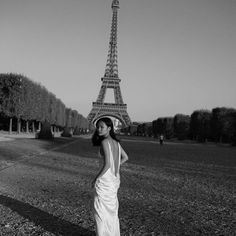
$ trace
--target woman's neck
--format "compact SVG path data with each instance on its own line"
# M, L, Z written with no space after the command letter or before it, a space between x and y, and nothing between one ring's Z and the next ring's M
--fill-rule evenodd
M108 134L104 136L104 139L110 139L108 140L112 139L110 135L111 134Z

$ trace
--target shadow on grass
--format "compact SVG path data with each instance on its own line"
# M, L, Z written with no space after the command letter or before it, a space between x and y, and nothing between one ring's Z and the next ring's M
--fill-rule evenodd
M5 206L16 212L23 217L34 223L36 225L40 226L46 230L47 231L52 233L56 235L68 236L69 235L73 236L77 235L86 236L93 236L96 234L95 233L89 230L79 226L48 213L28 204L6 196L0 195L0 204Z

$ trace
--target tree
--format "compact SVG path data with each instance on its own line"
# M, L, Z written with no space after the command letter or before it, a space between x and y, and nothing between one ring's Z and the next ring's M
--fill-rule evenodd
M154 137L157 137L162 134L168 139L169 139L173 137L174 130L173 129L173 117L162 117L152 122L152 125Z
M233 112L232 114L232 118L233 122L232 120L232 126L231 127L232 133L231 144L234 146L236 146L236 112Z
M32 122L32 128L34 131L34 122L39 122L39 126L43 122L48 123L54 127L62 127L66 126L70 128L74 128L79 125L79 126L88 127L88 123L87 119L82 116L80 118L77 111L75 110L71 113L71 109L66 107L55 95L51 93L44 87L32 81L26 77L22 75L16 74L0 74L0 117L5 118L1 120L11 119L10 120L9 130L11 133L13 125L17 119L18 132L22 131L21 130L21 121L23 121L23 126L25 125L27 133L29 131L29 127ZM1 122L1 127L5 127L4 126ZM49 127L47 124L45 127Z
M215 141L218 142L231 142L234 135L234 131L235 115L236 110L232 108L221 107L217 107L212 110L211 129L212 135Z
M20 120L23 113L23 101L22 80L22 76L20 75L13 74L9 73L11 74L2 74L0 75L1 85L1 100L0 98L1 104L1 110L4 115L11 118L10 119L9 132L13 131L12 130L12 117L16 117L18 121L18 125L17 129L19 133L20 131Z
M183 140L188 138L189 137L190 127L190 117L189 115L177 114L174 117L173 125L174 131L174 136L176 136L179 140Z
M194 111L191 115L190 126L190 134L192 138L193 139L197 141L204 142L211 138L210 128L211 116L211 112L207 110L196 110L198 111Z
M71 137L72 135L72 128L71 130L72 126L72 109L70 108L66 108L65 117L66 115L66 124L64 128L63 133L62 132L61 136L66 137Z

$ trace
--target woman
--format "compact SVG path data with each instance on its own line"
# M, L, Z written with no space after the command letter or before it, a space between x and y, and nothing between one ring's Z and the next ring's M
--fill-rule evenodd
M120 166L128 160L128 157L126 153L120 145L118 140L115 135L112 120L109 118L105 117L98 120L96 124L96 130L92 138L92 142L94 146L100 146L100 170L92 183L92 188L93 186L95 190L94 203L94 215L96 223L96 236L120 236L120 228L118 214L118 201L117 194L120 184L120 176L119 172Z

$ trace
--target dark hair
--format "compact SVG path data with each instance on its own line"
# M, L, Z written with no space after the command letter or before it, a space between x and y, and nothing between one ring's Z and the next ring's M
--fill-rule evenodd
M107 126L111 128L110 131L110 135L112 138L113 139L117 141L118 143L119 141L119 140L116 136L114 130L114 128L113 123L111 119L107 117L102 117L104 118L100 118L96 123L96 129L98 124L100 122L104 122ZM103 139L104 141L104 137L103 136L99 136L98 133L97 128L94 133L92 137L92 144L95 146L100 146L102 141Z

